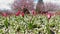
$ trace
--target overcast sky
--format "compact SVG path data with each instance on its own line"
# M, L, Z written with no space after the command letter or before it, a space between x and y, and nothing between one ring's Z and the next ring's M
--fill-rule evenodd
M13 0L0 0L0 9L3 9L1 10L6 9L12 9L9 7L12 7L8 4L11 4L15 1ZM60 0L43 0L44 3L53 2L51 3L56 3L60 5ZM35 3L39 2L37 1L39 0L34 0Z
M12 9L10 7L12 6L8 5L14 2L14 0L0 0L0 8L1 10L8 9Z
M60 3L60 0L43 0L43 2L47 3L45 2L49 3L48 2L56 3Z

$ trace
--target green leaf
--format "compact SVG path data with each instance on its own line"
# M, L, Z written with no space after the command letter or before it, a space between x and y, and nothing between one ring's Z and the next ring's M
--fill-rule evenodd
M29 29L33 29L33 24L31 23L28 24Z
M4 22L5 27L8 28L9 24L7 18L6 18Z

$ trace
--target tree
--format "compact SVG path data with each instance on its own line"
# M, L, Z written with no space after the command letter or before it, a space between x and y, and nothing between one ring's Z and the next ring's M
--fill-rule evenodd
M30 10L33 9L33 5L34 7L33 2L35 0L16 0L14 4L12 5L17 6L14 8L22 8L22 6L24 6Z
M36 8L37 11L44 11L44 5L43 0L38 0L38 2Z

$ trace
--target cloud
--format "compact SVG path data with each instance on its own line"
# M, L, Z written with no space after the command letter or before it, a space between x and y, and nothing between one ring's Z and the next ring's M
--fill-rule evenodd
M0 10L10 10L11 8L10 4L11 4L15 1L13 0L0 0Z
M38 1L39 0L34 0L34 3L37 3Z

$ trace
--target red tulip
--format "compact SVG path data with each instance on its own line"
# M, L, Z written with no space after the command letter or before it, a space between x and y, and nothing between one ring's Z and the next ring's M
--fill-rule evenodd
M24 17L24 12L21 13L22 17Z
M19 16L21 12L19 10L16 14L16 16Z
M1 15L6 17L7 15L7 13L1 13L3 14Z

